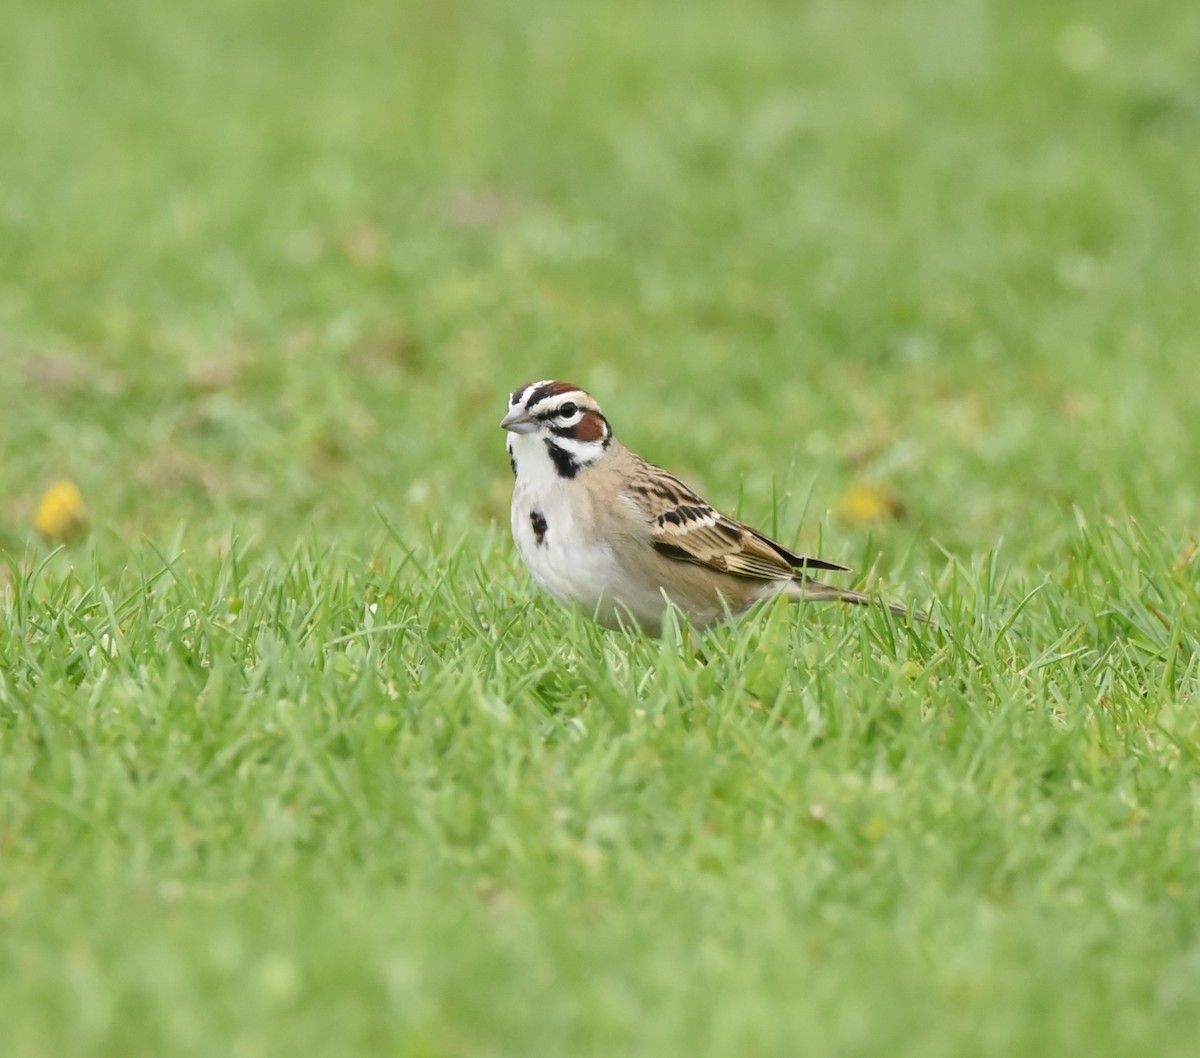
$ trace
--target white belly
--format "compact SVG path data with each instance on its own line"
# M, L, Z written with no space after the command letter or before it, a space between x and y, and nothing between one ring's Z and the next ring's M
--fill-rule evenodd
M599 523L613 521L594 509L590 493L581 480L561 477L547 455L542 441L532 436L511 436L509 444L519 471L514 489L511 510L512 531L519 554L540 587L560 603L578 606L609 628L629 624L631 618L647 632L658 634L666 604L658 585L636 575L622 563L619 552L613 547L632 546L628 540L615 540L599 531Z
M587 515L573 499L574 487L560 485L552 491L539 496L518 484L514 492L511 514L513 536L522 559L541 588L561 603L579 605L591 613L596 611L602 600L609 600L620 582L618 564L609 546L596 537L593 526L582 521Z

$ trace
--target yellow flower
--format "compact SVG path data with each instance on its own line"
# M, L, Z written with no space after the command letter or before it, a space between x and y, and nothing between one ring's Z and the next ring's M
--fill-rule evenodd
M35 528L50 543L68 543L80 536L87 528L87 511L81 493L75 484L68 480L62 480L52 485L41 498L33 520Z
M898 494L884 486L864 484L853 484L839 497L834 506L835 513L844 520L850 522L865 522L898 520L904 517L905 512L904 503Z

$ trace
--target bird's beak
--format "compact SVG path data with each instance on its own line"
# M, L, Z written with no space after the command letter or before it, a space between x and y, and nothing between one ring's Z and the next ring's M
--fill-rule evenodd
M499 425L502 429L519 434L529 434L537 431L539 427L538 422L522 409L512 409L502 420Z

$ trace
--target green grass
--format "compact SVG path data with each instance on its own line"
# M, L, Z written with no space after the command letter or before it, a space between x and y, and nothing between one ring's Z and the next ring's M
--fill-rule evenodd
M5 1055L912 1055L1191 1055L1200 1022L1200 574L1192 556L1200 483L1200 212L1200 28L1190 4L809 3L360 3L106 0L18 5L0 35L0 984ZM536 596L507 539L508 467L496 425L511 387L547 375L571 378L597 394L623 440L785 540L854 566L883 594L933 609L939 626L907 629L875 611L777 609L693 639L677 629L660 641L606 632ZM31 528L40 495L59 477L77 482L90 510L90 534L56 550ZM838 501L856 486L881 487L902 501L903 519L856 521Z

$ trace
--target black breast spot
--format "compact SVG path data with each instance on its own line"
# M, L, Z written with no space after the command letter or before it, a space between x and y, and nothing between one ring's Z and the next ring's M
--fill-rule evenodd
M541 546L544 544L546 534L548 530L548 524L545 518L540 511L532 510L530 514L531 525L535 536L536 545Z

